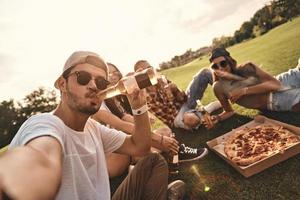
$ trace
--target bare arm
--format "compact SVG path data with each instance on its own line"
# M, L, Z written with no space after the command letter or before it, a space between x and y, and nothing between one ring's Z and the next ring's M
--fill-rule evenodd
M48 136L42 136L31 141L26 146L20 147L10 150L0 158L0 175L2 183L0 190L4 190L13 199L36 200L46 200L54 199L59 187L61 179L61 146L57 140Z
M134 119L132 115L125 113L124 114L124 115L121 119L128 122L133 123L134 123Z
M104 110L100 110L92 117L96 120L110 125L116 129L127 133L131 135L134 133L135 127L134 123L127 122L120 119L116 116L109 112ZM163 137L159 134L155 133L151 133L151 146L164 151L172 151L170 152L174 154L177 153L178 149L178 142L173 138L167 137Z
M279 90L281 88L281 84L279 81L269 74L265 72L259 67L255 66L257 65L252 65L255 67L256 74L259 78L261 81L261 83L251 86L239 89L233 90L230 94L230 101L234 103L243 96L248 95L259 94L268 93L270 92Z
M248 87L247 94L258 94L270 92L279 90L281 88L281 84L279 81L269 74L261 69L261 68L254 65L256 69L256 73L259 78L261 81L261 83L253 86Z
M221 86L219 82L215 82L213 86L214 93L217 98L220 102L224 110L222 113L217 116L212 116L213 122L214 120L216 124L219 121L225 120L235 114L230 103L224 92L222 90Z
M113 114L108 111L104 110L100 110L95 114L94 113L93 118L99 122L104 122L102 123L108 124L114 128L118 130L120 130L124 132L129 134L133 134L134 132L134 124L130 122L125 121L119 118Z
M222 78L228 80L234 80L238 81L245 80L245 78L237 75L235 74L220 70L214 70L215 75L219 77L220 78Z

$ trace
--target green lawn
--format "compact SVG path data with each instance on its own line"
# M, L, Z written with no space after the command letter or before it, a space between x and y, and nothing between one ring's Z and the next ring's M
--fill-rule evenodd
M300 155L295 156L264 171L249 178L245 178L232 167L211 151L209 155L202 160L180 166L180 172L178 177L171 177L171 179L183 179L187 184L187 199L211 199L215 200L256 199L276 199L280 200L285 199L300 199ZM300 53L300 17L294 20L274 29L262 36L242 43L234 46L228 49L233 57L240 63L248 61L252 61L260 65L262 64L262 68L274 75L296 66ZM202 128L195 132L190 132L179 129L174 130L177 139L182 142L194 147L201 147L206 146L206 142L223 134L250 121L258 112L254 110L245 109L238 106L234 106L238 111L235 116L219 124L212 130L208 131ZM205 56L186 65L180 67L167 70L162 72L182 89L185 89L195 73L204 67L209 66L208 57ZM262 113L268 117L295 125L300 126L300 113L285 113L268 112ZM205 104L215 99L210 86L204 95L203 102ZM112 190L115 189L120 180L113 179ZM161 125L161 123L157 123L156 127Z
M300 155L295 156L260 173L249 178L245 178L229 165L214 153L212 151L206 158L200 161L181 166L179 177L173 177L172 179L179 178L185 180L188 186L189 199L291 199L300 199ZM242 43L234 46L228 49L232 56L240 63L248 61L252 61L258 65L262 64L262 68L274 75L296 66L300 53L300 17L294 20L272 30L268 33L262 36ZM206 142L250 121L259 112L235 106L238 111L237 115L219 124L213 130L208 131L203 128L195 132L189 132L178 129L174 130L178 140L194 147L202 146L206 146ZM163 71L165 75L177 84L180 88L185 89L195 73L202 68L209 66L208 57L206 56L180 67ZM300 126L300 113L282 113L268 112L263 114L267 116L281 121ZM215 99L210 86L204 97L203 102L205 104Z

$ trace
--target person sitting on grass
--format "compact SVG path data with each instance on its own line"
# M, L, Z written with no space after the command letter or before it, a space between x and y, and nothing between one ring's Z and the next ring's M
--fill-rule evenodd
M149 152L151 144L151 136L148 112L142 112L134 116L135 129L131 136L119 131L107 128L89 117L99 110L102 100L97 97L97 92L105 89L108 84L107 78L108 74L106 62L96 53L83 51L73 53L65 63L62 75L55 81L55 87L60 90L61 100L54 113L44 113L35 115L29 118L21 127L10 144L9 149L0 159L0 197L3 191L12 199L30 199L34 200L49 199L75 200L86 199L94 200L99 199L127 200L138 199L159 199L163 200L167 199L168 175L168 165L161 155ZM119 187L111 198L105 153L115 152L135 156L144 156L138 162L133 170ZM128 96L132 109L138 110L146 105L146 92L138 89Z
M286 72L284 72L274 77L261 69L261 68L250 62L238 66L235 60L231 57L229 52L223 48L217 48L212 51L210 59L211 64L211 68L214 72L214 81L213 88L216 96L222 104L224 111L220 114L212 117L216 123L232 116L234 113L230 103L236 103L247 108L262 110L279 111L289 111L300 112L300 58L298 62L298 66Z
M131 115L132 111L129 104L122 102L128 102L126 95L120 95L109 99L105 99L101 106L99 111L93 115L93 119L121 131L131 134L134 132L135 125L132 121L133 116ZM161 127L154 130L151 136L152 141L151 143L155 151L162 152L172 155L179 154L179 163L197 160L203 158L209 151L205 148L193 148L188 146L184 144L179 144L177 140L173 136L171 129L167 127ZM131 160L129 156L113 153L106 156L108 165L108 169L110 177L120 176L128 167ZM112 85L116 84L122 77L122 75L118 68L114 65L110 63L107 63L109 71L108 79Z
M181 128L189 130L194 129L198 129L202 123L202 115L200 111L196 109L197 105L197 100L201 100L206 89L209 83L211 86L213 82L212 73L211 69L204 68L197 73L189 84L189 85L185 92L180 90L175 84L170 81L166 79L166 81L159 80L158 84L146 88L147 94L147 104L149 107L149 111L164 123L171 128ZM142 69L150 68L152 66L145 60L138 60L134 66L135 71ZM217 101L215 101L205 106L206 110L210 113L217 109L221 107L221 104Z

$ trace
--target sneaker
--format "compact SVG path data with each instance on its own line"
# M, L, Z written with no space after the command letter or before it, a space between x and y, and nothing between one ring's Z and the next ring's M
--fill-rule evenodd
M209 105L204 106L204 108L207 112L211 114L212 112L221 108L222 106L220 102L219 101L215 101L208 104Z
M181 163L185 162L198 160L202 158L208 154L208 149L206 148L194 148L184 145L186 144L181 144L179 150L179 154L178 152L179 161L177 162Z
M179 180L178 180L171 182L168 186L168 200L183 200L185 193L186 185L183 181Z

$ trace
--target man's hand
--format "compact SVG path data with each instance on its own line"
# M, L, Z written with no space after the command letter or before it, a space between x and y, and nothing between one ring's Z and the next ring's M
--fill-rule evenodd
M214 70L215 75L219 77L219 78L228 79L226 80L231 80L231 78L230 73L226 72L227 71L218 70Z
M202 122L206 128L206 129L210 129L214 127L219 121L219 116L217 115L211 115L210 117L212 124L208 124L204 119Z
M237 101L243 96L247 94L247 86L246 88L238 89L234 90L229 93L229 98L232 103L236 103L236 101Z
M127 94L128 99L132 109L136 109L140 108L146 104L147 102L146 98L147 96L146 90L145 89L139 90L141 89L135 89L132 94Z
M220 78L228 80L238 80L236 81L240 80L244 80L245 78L239 76L225 71L219 70L214 70L215 75Z
M154 125L156 120L155 116L154 116L151 114L149 114L150 124L153 125Z
M167 152L171 154L171 155L175 155L178 154L179 149L179 145L177 140L174 138L166 136L162 136L162 145L163 149L161 149L165 152Z

